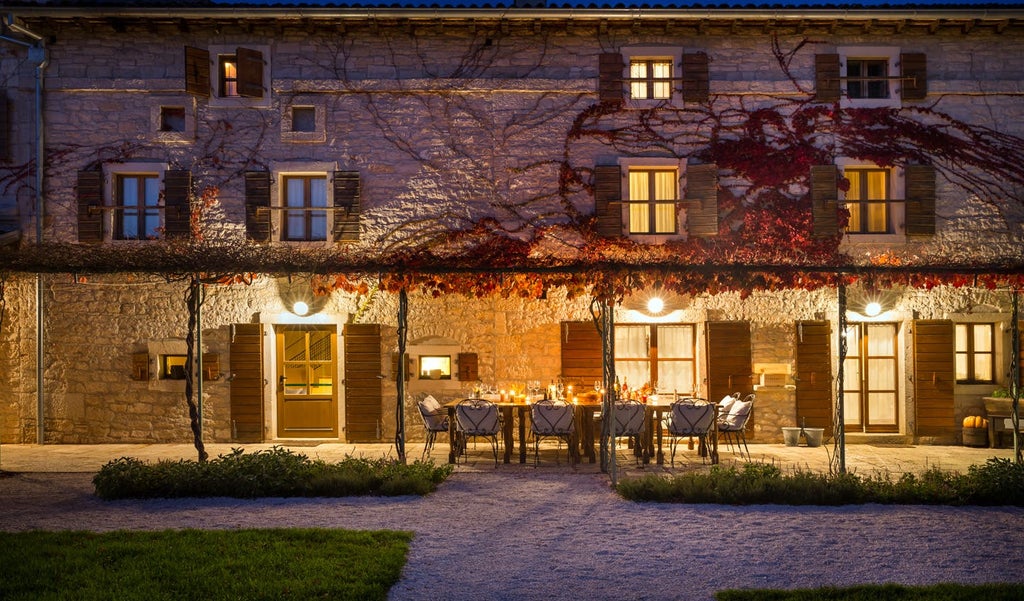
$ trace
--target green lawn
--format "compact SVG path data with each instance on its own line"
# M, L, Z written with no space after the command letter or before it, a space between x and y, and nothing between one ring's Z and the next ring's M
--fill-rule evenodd
M41 601L53 599L141 601L194 599L208 601L222 600L304 599L361 600L386 599L388 590L399 579L413 534L406 532L309 529L173 530L153 532L121 531L101 534L85 532L0 533L0 599Z
M999 584L977 585L943 584L928 586L908 586L890 584L886 585L868 585L839 588L802 589L789 591L771 590L732 590L719 592L716 596L716 601L1017 601L1024 598L1024 584Z

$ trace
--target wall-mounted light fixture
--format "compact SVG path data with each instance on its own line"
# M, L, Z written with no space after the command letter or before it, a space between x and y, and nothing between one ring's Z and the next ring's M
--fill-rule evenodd
M292 306L292 311L295 315L302 316L307 315L309 311L309 307L307 303L303 301L296 301Z
M664 309L665 305L663 300L658 296L652 296L647 302L647 309L649 313L654 314L660 314Z
M882 308L881 304L877 301L870 301L864 305L864 313L869 317L876 317L882 312Z

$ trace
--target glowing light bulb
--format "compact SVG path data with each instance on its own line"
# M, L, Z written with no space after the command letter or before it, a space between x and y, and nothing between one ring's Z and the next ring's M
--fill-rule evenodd
M653 314L660 313L664 308L664 302L661 298L657 297L653 297L648 300L647 307L648 311Z
M296 315L303 316L307 314L309 310L307 303L300 301L294 303L293 307L293 311Z
M865 307L865 313L867 316L874 317L880 314L882 309L880 303L873 301L868 303Z

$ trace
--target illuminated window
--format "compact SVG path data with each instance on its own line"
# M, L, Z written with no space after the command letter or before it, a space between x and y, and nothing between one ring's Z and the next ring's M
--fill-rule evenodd
M238 76L237 61L235 55L221 55L219 58L219 97L235 97L239 96L238 89Z
M630 168L629 173L629 234L676 234L676 205L678 186L678 172L674 169L642 169Z
M995 326L991 323L962 323L955 326L955 375L957 383L983 383L990 384L994 383L994 338Z
M327 232L327 211L314 209L327 207L327 180L325 176L284 176L284 205L295 210L285 210L283 219L284 229L283 239L297 241L319 241L326 240Z
M657 386L658 390L692 395L696 388L696 333L694 324L628 325L615 324L615 373L632 388L638 388L644 385Z
M419 374L420 379L440 380L450 380L452 375L451 370L451 356L446 355L442 356L421 356Z
M846 81L848 97L852 99L881 99L890 97L888 73L889 58L848 58L847 62Z
M671 98L673 65L671 59L630 59L630 91L632 99L667 99Z
M186 372L185 367L186 359L186 355L160 355L160 379L178 380L182 380L186 379Z
M851 233L871 234L878 233L891 233L890 214L890 170L877 168L846 168L844 174L850 185L845 197L846 205L850 213L850 218L847 231Z
M120 217L117 221L116 239L129 240L143 240L159 238L161 225L160 196L160 183L159 176L155 174L120 174L115 177L117 194L116 203L119 208Z

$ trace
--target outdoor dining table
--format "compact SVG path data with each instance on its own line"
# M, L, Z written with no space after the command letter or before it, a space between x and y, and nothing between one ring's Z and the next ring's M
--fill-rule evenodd
M526 435L526 425L529 413L530 403L543 397L517 397L510 399L490 398L497 395L480 395L485 400L489 400L498 408L502 418L502 439L504 447L503 463L510 464L514 449L516 422L518 426L519 450L519 463L526 463L527 454ZM457 430L456 406L464 399L459 399L446 402L443 406L447 408L449 419L449 434L451 442L449 456L449 463L456 463L456 459L461 450Z

